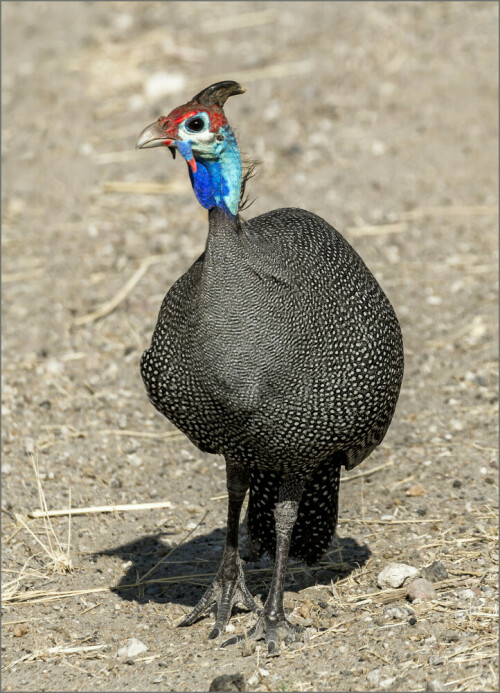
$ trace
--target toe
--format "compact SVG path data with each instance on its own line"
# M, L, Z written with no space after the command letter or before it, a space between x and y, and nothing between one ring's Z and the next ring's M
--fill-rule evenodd
M222 631L219 625L216 624L210 633L208 637L210 639L215 639L220 636Z
M268 650L268 654L271 655L278 655L280 654L280 650L277 643L273 638L272 640L268 640L267 644Z
M221 647L224 648L228 646L236 644L243 641L245 637L244 635L237 635L239 636L234 636L221 644Z

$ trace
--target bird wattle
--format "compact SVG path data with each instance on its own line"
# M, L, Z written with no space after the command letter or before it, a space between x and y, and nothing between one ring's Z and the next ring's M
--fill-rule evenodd
M234 134L228 126L220 129L223 138L215 151L208 154L193 152L189 143L185 142L177 142L179 153L187 160L189 167L189 173L194 192L200 204L207 209L217 207L226 213L233 216L237 216L240 197L242 171L241 158Z

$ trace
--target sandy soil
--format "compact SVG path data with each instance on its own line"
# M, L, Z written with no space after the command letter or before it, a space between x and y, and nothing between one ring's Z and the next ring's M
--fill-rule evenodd
M247 690L266 691L458 691L497 690L497 145L497 4L491 3L57 2L2 2L3 311L2 624L3 691L206 691L218 674L241 674ZM148 404L138 369L140 354L148 344L164 292L204 248L207 216L194 199L183 165L160 152L133 151L142 127L221 77L245 83L248 93L229 102L226 111L246 154L263 162L249 190L256 199L251 215L288 204L312 210L343 231L377 276L400 316L406 347L406 374L397 413L383 446L341 482L339 538L319 566L290 565L285 604L295 622L310 625L310 643L284 647L279 658L268 658L261 646L250 656L207 640L211 618L182 631L174 625L194 605L216 569L225 531L224 460L200 453ZM437 599L408 604L404 590L378 590L377 574L392 561L403 562L421 570L438 559L449 575L437 585ZM52 529L29 513L41 506L33 459L50 510L154 502L163 507L73 515L69 540L67 516L52 518ZM251 591L265 595L271 577L269 560L246 565ZM117 651L134 636L148 648L136 656L120 656ZM231 619L237 633L253 624L255 616L241 612Z

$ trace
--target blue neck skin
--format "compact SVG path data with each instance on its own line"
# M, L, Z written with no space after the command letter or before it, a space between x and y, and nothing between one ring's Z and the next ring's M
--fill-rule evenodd
M194 158L196 163L196 172L192 171L192 165L188 166L191 182L196 196L201 205L208 210L217 207L233 218L237 216L240 196L242 170L240 153L233 132L228 125L221 129L224 139L215 143L207 154L199 152L193 153L190 142L177 141L177 149L188 163Z

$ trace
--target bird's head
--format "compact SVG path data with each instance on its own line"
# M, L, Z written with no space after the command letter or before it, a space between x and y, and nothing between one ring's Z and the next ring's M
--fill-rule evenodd
M241 159L235 136L224 114L223 106L229 96L245 93L245 88L233 81L224 81L212 85L200 92L187 103L177 107L167 116L163 116L143 130L135 148L168 147L174 158L177 150L181 154L188 164L191 181L197 198L202 206L208 209L217 207L236 217L240 198L241 178Z

